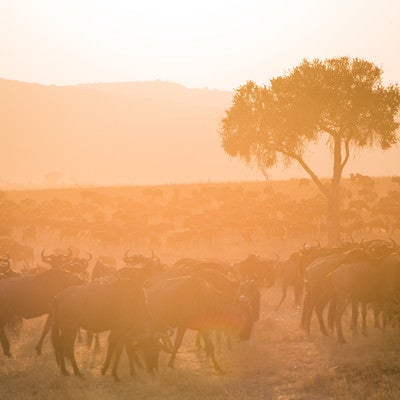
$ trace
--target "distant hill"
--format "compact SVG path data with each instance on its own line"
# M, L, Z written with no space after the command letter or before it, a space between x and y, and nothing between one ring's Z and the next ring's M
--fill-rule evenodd
M97 83L69 86L50 86L0 79L0 125L1 139L0 162L0 186L6 186L7 182L17 182L35 185L51 183L108 185L133 184L159 184L164 183L248 180L262 178L259 173L226 156L220 146L217 130L219 123L231 101L232 93L223 91L204 89L189 89L175 83L157 81L151 82ZM305 174L294 168L287 170L279 168L273 172L272 177L282 179ZM397 172L386 169L371 175L391 175ZM370 158L365 165L370 168L367 172L361 168L360 172L371 174L371 162ZM329 174L329 168L321 163L322 174ZM376 167L377 172L383 165L381 161ZM398 162L389 160L395 168ZM391 155L386 152L385 161Z

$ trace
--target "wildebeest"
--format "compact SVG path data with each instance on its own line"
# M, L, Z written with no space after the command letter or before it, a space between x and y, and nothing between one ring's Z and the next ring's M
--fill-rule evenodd
M315 310L318 319L321 332L325 335L328 335L323 318L323 313L324 309L331 299L333 295L332 288L328 280L327 276L341 265L347 263L361 261L371 259L371 254L366 250L362 248L356 248L345 252L332 254L318 258L308 266L305 272L305 277L306 293L303 304L302 319L301 323L307 334L310 334L310 326L313 310Z
M20 273L17 272L12 269L10 265L10 258L8 254L7 255L1 256L0 257L0 279L3 279L13 277L20 276Z
M71 272L80 276L85 277L87 276L87 270L89 266L89 264L93 257L90 253L87 253L88 257L72 257L65 261L65 263L60 267L63 269Z
M269 287L274 285L275 279L276 269L279 262L279 257L280 256L276 255L276 259L263 259L253 254L249 254L243 261L237 263L233 266L237 271L239 275L243 281L249 280L253 280L259 285L265 285Z
M400 294L400 256L397 254L390 254L378 259L361 262L343 264L328 275L329 280L334 292L333 313L337 336L338 343L345 343L341 321L343 313L349 299L355 302L368 303L378 303L382 307L384 318L384 322L390 314L394 299Z
M160 280L147 289L150 309L154 319L154 325L157 331L163 331L177 327L177 331L171 357L168 365L173 368L175 358L184 336L186 329L199 331L205 343L205 349L212 361L214 368L217 372L223 372L215 357L214 348L209 336L210 332L216 329L224 329L228 327L237 334L240 340L249 340L253 325L253 318L249 299L243 294L235 298L226 295L216 290L203 279L189 276Z
M73 274L66 271L52 269L38 275L30 276L24 276L0 280L0 339L4 354L9 357L11 356L9 342L5 333L4 328L6 323L15 316L19 316L26 319L35 318L50 312L52 299L59 292L66 287L82 283L82 280ZM41 337L40 346L43 340ZM48 329L48 324L46 321L46 326Z
M111 374L118 380L117 370L120 357L124 345L130 355L133 341L143 339L147 341L144 349L145 361L148 369L151 373L156 367L155 350L156 343L148 340L151 336L151 320L144 291L141 285L131 280L125 279L119 279L105 284L91 284L67 288L55 297L53 308L54 321L52 328L52 342L54 347L57 363L60 367L62 374L68 375L65 363L65 357L69 358L76 376L81 376L74 354L74 343L78 330L82 328L92 333L110 331L107 357L102 372L105 373L114 355L114 361ZM135 373L131 362L131 374Z
M58 269L62 269L65 264L72 258L72 250L68 248L68 252L66 254L60 253L45 254L45 249L43 249L41 253L41 261L51 266L51 268Z
M301 269L301 251L295 251L290 255L288 259L281 263L279 270L279 274L281 279L281 287L282 289L281 298L275 310L277 311L286 299L287 295L288 288L292 285L294 292L294 302L297 307L300 305L303 291L303 273Z

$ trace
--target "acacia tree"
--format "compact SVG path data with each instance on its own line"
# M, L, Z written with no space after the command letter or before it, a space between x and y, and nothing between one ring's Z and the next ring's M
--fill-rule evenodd
M328 241L332 243L340 240L340 222L339 218L340 186L341 176L353 149L377 146L386 150L398 141L397 130L400 124L396 119L400 104L400 91L397 85L384 86L382 82L382 70L372 63L358 58L341 57L323 60L304 61L285 75L271 80L269 86L260 86L251 81L235 90L231 107L227 110L219 131L223 148L230 156L238 156L247 163L257 165L265 175L271 167L282 161L286 166L295 161L307 172L327 200L327 215ZM305 157L308 146L323 139L329 141L332 158L332 179L327 183L322 182L313 166L308 163Z

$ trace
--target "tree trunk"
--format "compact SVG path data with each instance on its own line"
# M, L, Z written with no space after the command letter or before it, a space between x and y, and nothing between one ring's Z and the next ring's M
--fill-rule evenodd
M327 222L328 244L336 244L340 242L340 221L339 192L334 193L334 190L332 190L332 194L327 198Z
M340 184L343 166L342 165L341 142L341 138L338 134L338 136L334 138L334 155L333 176L329 195L327 197L327 220L328 242L330 244L335 244L340 242Z

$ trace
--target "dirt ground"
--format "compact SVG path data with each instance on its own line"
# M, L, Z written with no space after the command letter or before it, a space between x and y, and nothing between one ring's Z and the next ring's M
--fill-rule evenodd
M273 310L279 299L279 287L262 291L262 313L249 342L235 344L232 350L228 350L224 344L217 350L219 361L226 372L223 376L215 373L203 352L196 350L193 333L187 335L182 351L178 354L175 371L166 367L168 357L162 353L159 374L153 379L140 372L136 380L129 377L125 358L120 366L120 375L122 382L116 384L111 376L102 377L99 371L104 354L95 355L81 343L76 344L76 351L85 379L61 376L56 366L51 345L47 340L43 356L36 357L34 347L43 319L25 321L19 340L12 337L13 358L0 357L0 400L23 399L94 399L98 400L119 399L269 399L284 400L343 399L400 399L400 385L399 334L391 329L384 337L380 331L370 327L368 337L351 337L347 330L348 343L344 345L337 344L334 337L322 337L314 320L311 337L306 337L299 327L300 310L293 309L290 298L278 313Z

